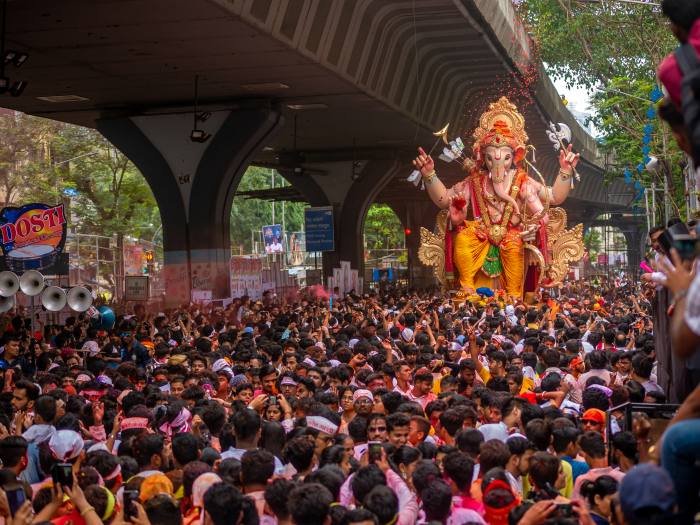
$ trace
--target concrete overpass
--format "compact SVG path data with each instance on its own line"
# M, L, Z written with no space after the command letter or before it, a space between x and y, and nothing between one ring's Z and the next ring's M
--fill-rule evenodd
M311 206L332 205L336 210L336 251L323 256L326 273L341 260L350 260L354 268L363 269L362 228L367 211L374 202L386 202L417 231L419 225L432 228L437 210L422 192L406 181L417 146L429 147L435 142L431 132L450 122L450 138L460 136L468 143L476 120L488 104L505 95L517 104L526 118L531 143L537 146L540 170L551 184L558 170L557 159L544 133L549 120L571 126L575 151L583 154L578 170L583 178L566 203L571 223L591 221L600 214L606 199L595 141L580 128L560 100L508 0L109 0L86 0L8 2L8 48L30 53L29 61L12 75L29 82L22 96L1 101L7 107L40 116L97 128L136 164L152 188L162 214L168 297L172 301L188 299L190 289L213 289L215 298L227 296L231 203L241 177L250 163L277 168ZM192 142L194 77L199 74L199 110L213 114L198 126L212 137L204 144ZM624 212L631 202L626 185L617 181L609 190L608 211ZM437 163L440 178L450 185L464 176L457 165ZM409 245L415 259L418 239L416 234Z

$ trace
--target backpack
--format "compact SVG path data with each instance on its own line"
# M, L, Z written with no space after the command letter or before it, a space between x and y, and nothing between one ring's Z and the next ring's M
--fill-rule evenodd
M681 87L682 107L684 120L688 136L691 142L694 158L700 160L700 61L694 48L690 43L686 43L679 46L674 55L678 65L683 75Z

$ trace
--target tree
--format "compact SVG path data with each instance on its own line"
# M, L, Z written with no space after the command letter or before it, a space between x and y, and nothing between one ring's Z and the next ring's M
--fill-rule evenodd
M236 196L233 200L231 212L231 226L230 233L232 246L243 246L243 253L252 253L251 232L261 232L263 226L272 225L272 208L270 202L252 199L242 196ZM271 188L271 173L269 169L250 166L244 175L238 187L238 191L262 190ZM304 209L308 206L304 203L294 203L286 202L285 207L285 226L287 231L301 231L304 223ZM282 224L282 203L275 203L275 224ZM280 175L275 173L275 186L288 185Z
M375 257L378 262L380 250L383 246L388 251L392 246L396 248L405 243L405 237L403 233L403 227L399 219L390 207L383 205L374 204L368 212L364 227L364 235L366 243L366 249L370 250L375 249ZM405 260L405 254L398 259Z
M28 189L35 190L29 195L37 195L41 193L53 194L54 198L58 194L50 185L51 180L46 173L49 167L50 147L50 139L60 126L57 122L4 109L0 119L0 189L4 206L11 206L23 203ZM39 198L38 202L44 202Z
M583 239L583 243L586 249L589 253L589 260L595 260L602 247L602 236L600 231L596 228L592 228L584 234Z
M51 149L54 160L51 176L59 180L62 191L72 190L70 211L71 225L77 233L94 234L103 236L122 235L151 238L160 225L160 216L152 191L143 177L133 163L95 130L73 125L62 125L58 133L51 137Z
M597 87L604 91L595 92L590 102L595 114L592 120L601 135L599 151L606 155L609 169L606 175L606 183L623 176L628 169L631 179L647 187L654 181L661 188L665 177L669 182L668 190L674 202L674 212L681 214L685 204L681 173L687 163L674 141L668 139L666 125L651 114L651 138L648 154L660 159L662 170L659 175L635 169L645 157L643 139L648 117L647 112L651 107L650 95L659 83L656 72L664 57L673 52L677 44L659 8L604 0L594 3L578 0L529 0L517 6L518 13L537 43L537 50L551 77L564 79L571 86L576 85L592 90ZM631 193L639 190L630 188Z

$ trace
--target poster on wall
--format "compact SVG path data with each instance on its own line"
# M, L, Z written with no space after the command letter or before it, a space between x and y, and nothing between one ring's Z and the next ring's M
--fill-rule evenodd
M354 291L355 294L360 294L361 290L359 287L358 270L350 270L349 283L349 291Z
M239 258L233 258L231 261L231 295L233 299L247 295L252 301L261 300L263 291L262 281L263 259Z
M281 225L272 225L268 226L263 226L262 230L265 247L265 253L280 253L284 252L284 247L281 229Z
M303 264L306 249L305 232L299 231L297 232L286 232L286 243L285 241L286 250L289 255L289 264L297 266Z
M143 275L143 246L139 245L123 245L124 261L124 269L125 275Z
M33 203L18 207L5 207L0 212L0 242L3 257L0 263L0 271L10 270L20 275L29 270L39 271L46 275L69 275L69 255L63 252L66 240L67 226L63 205L53 206L37 203Z
M333 268L333 274L334 288L338 288L338 292L339 298L343 298L344 296L342 284L342 272L340 268Z
M350 291L350 277L351 265L349 261L340 261L341 267L341 291L343 296L347 295Z

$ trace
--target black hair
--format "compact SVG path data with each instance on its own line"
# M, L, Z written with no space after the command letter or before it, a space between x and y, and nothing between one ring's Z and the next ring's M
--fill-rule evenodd
M297 487L297 483L289 480L280 478L268 484L265 490L265 501L267 505L273 513L279 522L288 518L290 514L288 506L289 495L292 490Z
M275 463L273 454L265 450L257 449L246 452L241 459L241 479L244 486L248 485L259 484L266 485L268 480L274 475Z
M178 500L166 494L155 494L149 498L143 503L143 507L146 514L151 525L169 525L182 522L182 514L181 507Z
M663 0L661 7L663 14L669 18L675 24L689 31L694 23L700 16L700 4L691 0Z
M0 441L0 459L4 468L14 468L20 462L27 452L28 448L28 444L27 440L19 436L8 436Z
M381 485L374 488L370 492L365 498L362 503L363 507L373 513L377 518L379 524L384 525L390 523L395 517L398 512L398 499L393 490L386 486Z
M619 484L615 479L607 475L599 476L595 481L585 480L580 487L580 492L583 497L588 500L591 507L595 506L595 495L599 496L603 498L608 495L615 494L618 490Z
M295 503L289 507L295 523L307 525L323 525L329 513L330 507L334 500L330 491L322 485L315 483L306 483L293 489L289 495L289 499Z
M375 487L379 485L385 485L387 484L385 475L375 463L359 468L353 477L350 483L356 501L364 501L365 496Z
M204 511L209 514L214 525L227 525L231 523L237 523L243 509L243 495L239 489L233 485L226 483L216 483L204 495Z
M474 465L474 459L469 455L463 452L454 452L447 455L443 458L443 468L448 477L453 481L460 491L466 490L470 485L472 481Z
M199 451L197 445L197 441L194 435L190 433L182 432L174 435L172 439L172 453L174 458L181 467L193 461L197 461L199 457Z
M304 478L304 483L314 483L322 485L329 490L335 501L339 498L341 486L342 486L346 479L344 471L338 465L327 465L316 470Z

